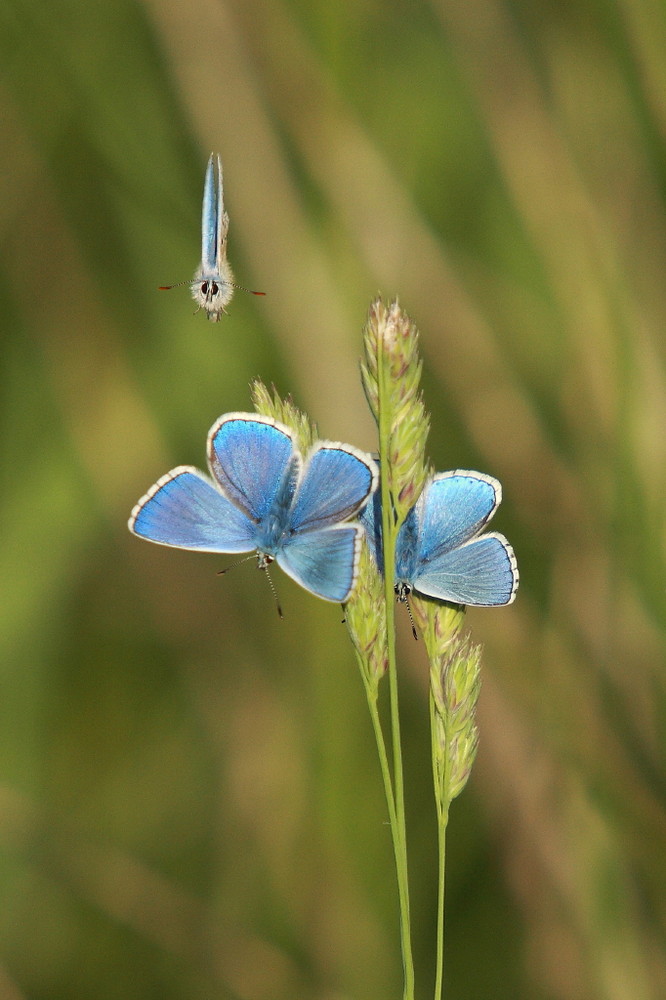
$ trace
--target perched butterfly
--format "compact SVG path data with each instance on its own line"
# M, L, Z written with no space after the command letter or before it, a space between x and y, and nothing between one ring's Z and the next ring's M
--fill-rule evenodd
M159 286L163 291L185 284L190 284L192 296L200 309L204 308L209 320L218 322L237 288L258 296L266 293L250 290L234 283L232 271L227 259L227 239L229 218L224 208L222 167L220 157L211 153L206 170L202 208L202 241L201 262L191 282L184 282L169 286Z
M273 560L302 587L327 600L344 603L355 586L363 530L358 523L344 523L356 515L376 488L379 470L370 457L348 445L318 441L304 459L296 448L291 429L269 418L248 413L230 413L220 417L209 431L207 453L212 480L193 467L181 466L164 475L135 506L128 521L131 532L159 544L212 552L239 553L257 551L258 568L266 568Z
M489 606L507 605L514 600L519 580L516 560L512 547L500 533L480 533L494 513L501 500L501 484L492 477L474 471L456 470L435 475L427 483L417 502L409 512L398 533L395 569L396 595L404 601L412 591L436 599L464 605ZM366 528L379 568L383 567L381 541L381 499L378 490L359 518Z

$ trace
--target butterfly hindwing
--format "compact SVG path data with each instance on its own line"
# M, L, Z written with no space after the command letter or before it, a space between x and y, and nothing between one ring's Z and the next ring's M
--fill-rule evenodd
M348 599L356 581L360 548L361 530L359 526L340 524L321 529L295 534L277 553L277 561L281 568L299 584L316 595L327 600L343 603Z
M518 583L518 569L513 549L504 536L498 533L487 533L454 549L442 552L430 560L419 559L409 582L415 591L434 598L460 604L482 606L497 606L509 604L514 599Z
M227 237L229 225L229 218L224 206L223 173L221 160L218 154L217 158L217 192L216 215L216 235L215 258L216 268L222 279L227 283L231 282L233 278L227 259Z

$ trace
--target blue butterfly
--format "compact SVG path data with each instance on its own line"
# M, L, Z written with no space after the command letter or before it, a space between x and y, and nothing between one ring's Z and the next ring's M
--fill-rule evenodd
M435 599L464 605L493 606L507 605L514 600L519 578L516 560L512 547L500 533L480 534L501 501L501 484L492 477L474 471L456 470L435 475L427 483L415 506L410 510L398 533L395 570L396 590L399 599L405 600L412 591ZM379 567L383 567L381 541L381 499L379 490L359 517L366 530Z
M227 553L257 552L258 566L265 569L274 560L300 585L323 599L344 603L355 586L363 530L358 523L343 523L356 515L376 488L379 470L370 457L348 445L318 441L304 460L295 446L293 431L270 418L248 413L229 413L219 418L208 434L207 454L212 480L193 467L179 466L158 480L132 510L128 525L132 532L153 542L187 549Z
M206 170L202 208L202 241L201 262L191 282L182 282L178 284L190 284L192 296L200 309L204 308L209 320L219 322L236 288L263 296L264 292L252 291L234 283L232 271L227 259L227 240L229 217L224 208L222 167L220 157L211 153ZM179 286L160 286L161 290L167 290Z

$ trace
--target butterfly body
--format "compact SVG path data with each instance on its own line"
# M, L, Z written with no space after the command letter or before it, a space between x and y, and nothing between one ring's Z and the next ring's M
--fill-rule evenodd
M219 321L234 293L233 273L227 259L227 241L229 218L224 206L222 164L219 156L211 155L208 162L205 179L202 206L202 239L201 262L194 276L191 286L192 296L200 308L204 309L210 321Z
M179 284L189 284L192 296L198 307L204 311L211 322L219 322L233 296L235 288L240 288L255 295L263 295L263 292L252 291L236 284L232 270L227 258L227 241L229 225L229 217L224 207L223 174L220 155L211 154L208 161L205 178L202 205L202 230L201 261L191 282L183 282ZM178 286L161 286L164 290Z
M413 579L418 562L419 542L416 519L411 509L399 532L399 543L396 547L396 564L395 571L396 587L400 586L403 590L409 580Z
M205 179L202 206L202 239L201 262L194 276L191 286L192 295L198 306L204 310L211 321L219 321L234 292L233 274L227 259L227 241L229 218L224 206L222 164L219 156L211 155L208 162Z
M274 560L300 585L326 600L345 602L355 585L362 534L360 524L347 522L358 513L376 487L378 471L371 458L348 445L318 441L304 459L294 445L292 430L269 418L251 414L234 413L221 416L208 435L208 463L212 479L190 466L179 466L160 479L136 505L129 520L130 531L153 542L194 550L231 553L256 552L260 569Z

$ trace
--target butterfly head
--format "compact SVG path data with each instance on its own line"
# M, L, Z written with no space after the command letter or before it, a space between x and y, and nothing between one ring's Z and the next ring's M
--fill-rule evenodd
M226 306L230 302L234 292L234 286L231 280L226 280L220 273L206 274L197 273L191 284L191 294L199 309L203 309L210 321L219 322L223 313L226 313Z
M265 552L257 551L256 557L257 559L257 568L261 570L266 570L274 561L274 556Z

